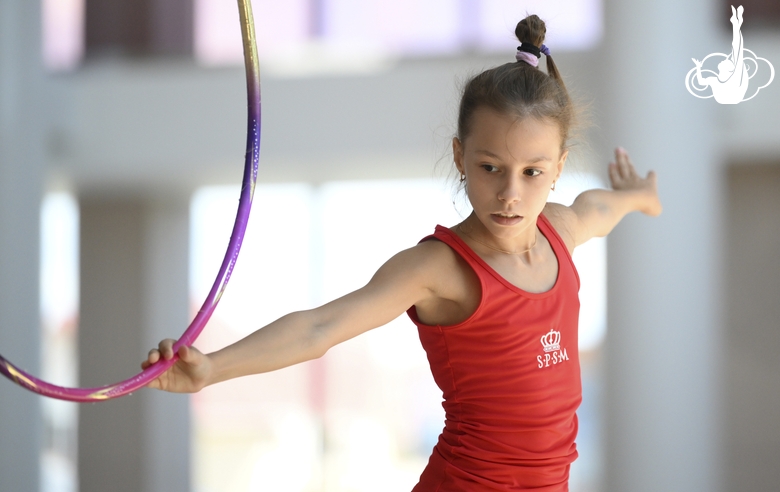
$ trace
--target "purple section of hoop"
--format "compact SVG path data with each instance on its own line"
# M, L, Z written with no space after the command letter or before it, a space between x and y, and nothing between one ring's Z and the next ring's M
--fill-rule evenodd
M214 311L229 281L241 248L251 209L258 171L261 128L261 114L260 81L251 5L248 0L238 0L241 22L247 83L248 110L247 143L241 193L235 221L225 256L214 283L201 308L179 340L174 345L174 352L183 345L190 346L200 334ZM123 396L143 387L163 373L175 363L177 356L168 361L162 360L133 377L118 383L95 388L69 388L55 385L41 380L18 368L0 355L0 372L12 381L27 389L48 397L77 402L95 402Z

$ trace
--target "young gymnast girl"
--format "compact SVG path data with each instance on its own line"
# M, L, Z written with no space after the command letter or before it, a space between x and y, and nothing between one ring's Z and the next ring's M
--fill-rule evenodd
M516 34L521 43L514 62L481 72L466 84L460 104L457 134L452 143L455 165L474 212L454 227L436 226L435 233L389 259L364 287L315 309L288 314L230 346L207 355L185 345L178 350L179 361L149 386L171 392L196 392L206 386L237 377L271 371L320 357L335 345L388 322L406 311L416 325L436 383L444 393L445 427L414 492L491 491L527 490L559 492L568 490L569 466L576 457L577 409L582 397L577 336L579 280L570 253L592 237L607 235L626 214L636 210L655 217L661 212L654 173L639 177L624 150L618 148L608 170L613 190L589 190L579 195L570 207L546 202L565 165L573 108L560 74L544 44L545 24L532 14L517 25ZM173 357L172 340L164 340L151 352L142 367ZM536 67L542 52L546 54L547 74Z

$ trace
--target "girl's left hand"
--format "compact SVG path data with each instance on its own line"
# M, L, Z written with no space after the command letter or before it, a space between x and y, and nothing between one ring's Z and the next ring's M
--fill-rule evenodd
M649 171L645 179L639 176L626 151L622 148L615 149L615 162L609 163L609 175L612 188L617 191L627 191L636 192L641 200L641 206L639 210L644 213L651 216L658 216L662 211L662 206L659 199L657 189L657 179L655 171Z

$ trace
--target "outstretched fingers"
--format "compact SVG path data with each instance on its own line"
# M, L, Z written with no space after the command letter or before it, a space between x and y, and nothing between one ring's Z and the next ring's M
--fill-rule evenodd
M609 164L609 171L610 177L613 187L619 187L625 182L634 180L638 177L635 169L625 149L621 148L617 148L615 151L615 161Z
M616 159L620 168L622 177L628 178L635 177L637 174L634 166L626 150L621 147L616 150Z

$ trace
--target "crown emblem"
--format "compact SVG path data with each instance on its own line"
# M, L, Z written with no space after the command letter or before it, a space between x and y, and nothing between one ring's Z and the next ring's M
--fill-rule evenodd
M548 352L560 350L560 339L561 337L560 332L551 329L549 333L541 337L541 342L544 348L544 352Z

